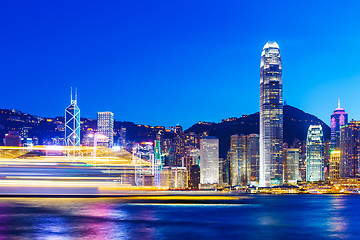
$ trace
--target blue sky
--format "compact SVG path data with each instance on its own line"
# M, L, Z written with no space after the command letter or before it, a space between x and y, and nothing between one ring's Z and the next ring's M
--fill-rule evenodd
M152 1L10 1L0 3L0 77L1 81L0 108L13 108L36 115L52 117L62 115L70 100L70 86L77 87L79 104L83 117L96 118L96 111L113 111L117 120L153 125L173 126L179 123L187 128L198 121L220 121L224 118L254 113L259 110L259 76L260 56L263 45L269 40L278 42L282 54L284 97L287 103L317 116L328 123L339 97L350 119L360 119L359 107L360 103L360 15L358 11L360 3L355 1Z

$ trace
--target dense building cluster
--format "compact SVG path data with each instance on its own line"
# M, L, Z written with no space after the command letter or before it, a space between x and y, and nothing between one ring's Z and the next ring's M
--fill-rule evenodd
M359 183L353 179L359 178L360 141L360 121L348 121L348 115L339 103L331 117L331 141L325 138L324 125L314 119L310 119L306 129L296 129L300 124L299 116L290 116L291 126L300 132L306 139L293 138L292 142L284 141L284 115L282 69L280 50L277 42L267 42L261 54L260 71L260 110L258 114L244 115L240 118L235 117L223 119L221 124L232 131L230 135L222 134L217 128L218 124L209 122L198 122L196 131L191 128L184 131L180 125L173 127L138 125L128 122L115 121L113 112L97 112L97 119L81 118L77 98L72 96L70 104L66 109L64 117L41 118L13 110L0 110L0 133L3 137L3 145L8 146L61 145L74 148L72 154L76 155L76 147L81 146L112 148L118 148L132 154L135 171L134 186L152 186L175 189L214 189L218 188L239 189L260 188L264 189L272 187L278 189L285 186L302 186L308 184L336 183L348 186ZM141 161L148 162L152 168L146 169L141 167ZM245 127L246 135L237 130ZM224 146L228 147L225 154L221 153ZM231 144L226 146L224 138ZM208 129L213 129L211 135Z

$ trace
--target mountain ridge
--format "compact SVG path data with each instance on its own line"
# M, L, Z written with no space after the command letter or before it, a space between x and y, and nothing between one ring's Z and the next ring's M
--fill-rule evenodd
M235 118L225 119L219 123L206 123L204 124L199 122L186 130L185 133L191 132L200 133L207 131L209 135L219 138L220 142L220 157L225 158L228 150L230 147L230 137L234 134L244 135L253 134L259 134L259 112L257 112L252 114L244 116L240 118ZM331 131L329 126L320 119L315 116L295 107L288 105L284 105L284 112L283 116L284 126L284 143L286 143L290 146L295 139L302 141L306 140L307 132L310 125L317 124L322 125L325 140L329 140Z

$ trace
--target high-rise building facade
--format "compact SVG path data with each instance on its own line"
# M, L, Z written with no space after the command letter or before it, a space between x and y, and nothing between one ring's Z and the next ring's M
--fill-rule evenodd
M245 181L247 177L246 173L247 173L246 169L247 165L247 141L246 136L242 135L233 135L231 136L230 155L230 163L231 169L230 167L231 179L231 186L244 185L244 181Z
M174 146L175 154L175 165L178 166L182 166L182 162L183 158L185 155L185 134L183 131L183 130L182 126L178 125L175 128Z
M292 184L296 184L299 179L299 149L297 148L285 148L283 153L284 159L284 181Z
M242 186L248 185L250 183L257 184L259 180L259 134L252 134L248 135L231 135L230 158L230 182L231 186L241 185Z
M279 47L276 42L267 42L264 47L261 55L260 76L260 165L260 187L268 187L274 185L280 185L283 181L283 102L282 71L281 57Z
M331 116L331 150L341 149L340 148L340 131L341 127L348 123L348 115L343 108L340 107L340 99L338 102L338 106L334 111L334 112Z
M199 187L200 179L200 170L199 165L192 165L190 170L189 183L189 187L193 189L197 189Z
M122 146L120 147L125 147L126 145L126 127L121 127L119 139L119 144Z
M251 184L258 185L259 183L259 135L257 134L249 134L247 140L247 153L248 161L250 165L250 180Z
M218 184L219 182L219 139L218 139L214 137L205 137L201 139L200 140L200 184Z
M340 165L341 151L339 150L332 150L330 153L329 170L329 176L330 180L336 180L340 179Z
M113 146L114 138L114 114L111 112L98 112L97 115L97 128L98 134L100 134L106 137L107 138L101 138L99 135L98 144L101 145L112 148L111 147Z
M360 146L360 121L352 121L347 124L341 128L341 136L340 147L341 151L340 166L340 177L359 177L359 168Z
M308 131L307 135L306 156L306 181L311 181L309 182L324 180L324 150L323 131L321 125L310 125Z

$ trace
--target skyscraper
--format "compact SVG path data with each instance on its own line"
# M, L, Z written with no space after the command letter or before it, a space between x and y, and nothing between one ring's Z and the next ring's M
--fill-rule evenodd
M241 185L240 184L240 173L241 163L243 156L245 153L246 144L240 136L236 134L231 136L230 147L230 182L231 186Z
M120 147L125 147L126 145L126 127L121 127L119 139L119 144L122 146Z
M249 134L248 137L247 142L248 140L247 148L247 152L248 162L250 165L250 180L252 184L258 185L259 183L259 135L257 134Z
M359 177L359 168L360 146L360 121L352 121L341 128L341 138L340 147L341 151L340 164L340 177Z
M283 115L282 80L282 72L281 57L279 47L276 42L267 42L264 47L261 55L260 76L260 181L259 183L260 187L268 187L272 185L278 185L282 184L283 180Z
M71 103L65 110L65 141L67 146L70 147L80 146L80 110L78 106L77 105L77 94L75 94L75 98L73 100L73 95L71 90Z
M288 182L289 183L296 184L299 179L299 149L295 148L285 148L283 153L284 159L284 181Z
M176 166L182 166L182 160L185 154L185 135L183 131L182 126L178 125L175 128L174 146L175 154L175 162Z
M340 128L346 124L348 123L348 115L343 108L340 107L340 100L338 100L338 106L334 111L334 112L331 116L331 150L341 149L340 148Z
M259 138L257 134L252 134L248 135L231 135L230 158L230 184L233 186L239 185L244 186L250 183L250 181L256 182L256 176L258 172L259 152Z
M106 139L99 137L98 141L99 145L102 145L107 147L111 147L113 146L114 138L114 114L111 112L98 112L97 117L97 127L98 133L103 135L106 136Z
M341 151L339 150L332 150L330 153L330 162L329 167L330 172L329 176L330 180L336 180L340 179L340 165Z
M321 125L310 125L308 131L307 135L306 156L306 181L315 181L324 180L324 160L323 131Z
M214 137L205 137L200 140L200 184L209 185L218 184L219 182L219 139L218 139Z

